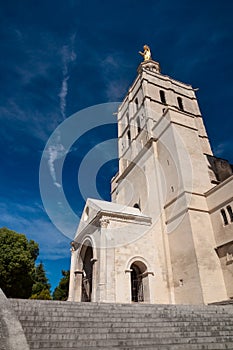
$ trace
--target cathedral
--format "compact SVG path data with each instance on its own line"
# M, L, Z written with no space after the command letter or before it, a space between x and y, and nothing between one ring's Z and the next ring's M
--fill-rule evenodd
M175 304L206 304L233 298L233 167L226 160L218 158L213 155L195 93L195 89L190 85L181 82L161 73L159 63L152 59L149 47L145 44L144 51L139 53L145 58L138 68L136 78L118 109L117 115L118 135L119 171L111 181L111 202L88 198L86 203L76 235L72 243L69 296L70 301L126 303Z

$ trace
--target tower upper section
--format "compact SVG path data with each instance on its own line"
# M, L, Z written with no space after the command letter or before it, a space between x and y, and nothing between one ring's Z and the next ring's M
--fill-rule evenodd
M132 160L136 157L140 150L150 138L157 137L154 133L155 125L161 121L161 118L176 119L176 122L183 123L185 127L189 127L196 128L202 147L203 153L212 154L207 135L203 122L194 90L191 85L186 84L173 79L166 75L161 74L159 63L151 59L146 59L138 66L138 73L137 77L130 88L118 111L118 119L119 157L120 161L119 168L121 174Z

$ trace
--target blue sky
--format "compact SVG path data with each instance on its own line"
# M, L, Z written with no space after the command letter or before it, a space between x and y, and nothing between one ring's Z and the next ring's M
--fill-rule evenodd
M137 0L100 1L58 0L54 1L10 0L1 2L0 17L1 50L0 63L1 76L0 133L1 157L0 188L0 227L5 226L23 233L40 244L40 259L44 262L52 287L56 286L61 276L61 269L68 269L70 256L69 247L70 238L58 231L49 218L42 204L39 186L39 169L41 157L47 141L55 129L70 116L85 108L102 103L121 101L136 76L136 70L141 60L138 52L145 43L151 47L154 60L160 62L163 73L199 88L197 95L214 153L233 162L232 150L233 146L232 133L233 119L232 112L233 89L232 85L233 77L232 61L233 57L233 4L230 0L216 1L204 0L188 1L149 0L145 2ZM63 189L68 201L74 212L81 213L86 197L81 194L77 179L77 173L83 158L93 147L107 140L116 138L116 126L112 124L89 131L75 143L66 158L63 171ZM113 142L108 150L113 156L103 156L103 164L97 174L97 188L101 198L109 199L109 181L117 170L117 163L114 159L116 150Z

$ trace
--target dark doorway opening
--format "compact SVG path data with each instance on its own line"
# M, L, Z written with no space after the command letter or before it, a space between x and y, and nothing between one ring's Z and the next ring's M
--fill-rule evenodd
M91 300L92 289L93 269L93 252L92 247L88 246L85 250L83 260L83 265L82 284L82 294L81 301L86 302L90 302Z
M132 264L131 267L131 300L134 302L143 302L144 300L143 281L142 276L142 272L139 267L136 264Z

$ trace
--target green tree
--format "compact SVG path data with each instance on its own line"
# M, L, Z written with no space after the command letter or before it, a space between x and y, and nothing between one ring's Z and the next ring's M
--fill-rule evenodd
M37 243L32 240L28 241L24 234L20 234L5 227L0 228L0 287L7 297L20 298L29 298L32 291L33 279L33 275L35 267L35 261L39 253L39 247Z
M52 299L50 293L50 287L51 287L46 276L45 270L42 262L41 262L36 266L35 271L33 278L34 278L34 283L32 287L32 294L30 298L31 299L40 299L45 300Z
M68 296L69 288L69 281L70 271L68 271L62 270L62 274L63 276L60 281L58 286L55 289L53 293L53 299L56 300L63 300L63 301L67 300Z

